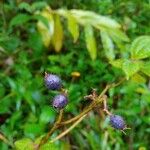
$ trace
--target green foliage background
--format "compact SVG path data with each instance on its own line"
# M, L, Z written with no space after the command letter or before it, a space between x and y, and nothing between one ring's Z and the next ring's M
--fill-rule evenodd
M87 50L81 27L78 41L74 44L70 34L67 30L67 25L64 20L63 28L65 36L62 49L58 54L53 47L44 48L42 38L36 27L37 20L21 19L19 25L12 25L12 20L16 15L24 13L30 16L33 15L26 10L29 8L19 9L19 3L26 2L32 4L32 0L8 0L0 3L0 92L0 133L6 136L11 144L23 138L28 138L18 144L21 149L28 149L20 145L24 142L32 145L30 139L34 141L42 135L47 132L52 125L58 113L51 106L51 99L56 92L48 91L45 87L43 81L44 72L46 71L58 74L63 80L64 86L69 92L69 104L65 110L65 117L76 115L89 103L82 98L91 92L92 88L96 88L100 93L106 84L114 82L125 75L122 70L112 66L107 60L99 34L94 31L97 43L97 58L92 61ZM147 64L144 72L132 77L120 86L113 89L109 90L108 95L109 99L108 102L109 108L113 113L122 115L126 121L131 130L127 131L127 136L109 126L108 120L100 110L93 111L89 115L82 123L64 138L51 145L51 149L55 149L68 150L72 149L87 150L107 150L111 149L115 150L138 149L142 150L149 149L150 140L150 83L148 75L150 76L150 71L149 58L143 59ZM56 0L43 0L53 9L61 8L66 9L74 9L89 10L105 16L109 16L117 21L121 24L124 31L132 41L139 36L146 35L150 35L150 2L147 0L85 0ZM115 57L129 59L129 44L123 44L119 45L127 51L119 51L119 47L114 50L121 52ZM11 149L8 144L0 141L0 149L4 150ZM72 77L71 73L76 71L80 72L80 77L75 79ZM54 137L62 131L57 131L53 136ZM38 6L42 8L44 4ZM46 145L43 149L46 150Z

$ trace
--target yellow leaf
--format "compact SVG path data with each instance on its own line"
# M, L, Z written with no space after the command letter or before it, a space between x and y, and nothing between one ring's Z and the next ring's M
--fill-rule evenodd
M110 63L112 65L115 67L123 69L122 68L122 67L124 60L122 59L118 59L114 60L111 60Z
M61 18L57 15L55 15L54 18L54 33L52 39L53 45L54 47L56 52L59 52L61 50L63 42L63 30L62 25L60 19Z
M94 35L92 26L88 25L86 25L85 28L85 35L86 45L90 55L92 59L92 60L96 59L97 54L97 50L96 41Z
M69 15L68 16L68 29L72 36L74 40L74 42L76 42L79 36L79 27L77 22L73 16Z
M54 31L54 23L53 16L50 12L50 8L48 7L47 7L39 14L44 17L48 20L48 28L42 21L38 21L37 26L38 30L42 37L42 41L43 41L45 47L49 47L52 35L53 35Z
M131 80L132 80L138 83L145 83L146 81L146 79L142 76L139 74L138 73L134 74L131 78Z
M139 149L137 150L146 150L146 147L139 147Z
M139 86L136 90L136 92L142 94L146 94L150 92L145 88L141 87L140 87Z

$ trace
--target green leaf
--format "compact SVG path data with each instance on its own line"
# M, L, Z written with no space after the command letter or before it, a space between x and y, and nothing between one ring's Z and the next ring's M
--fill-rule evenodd
M114 28L119 28L121 27L119 23L118 23L114 20L108 17L99 15L91 11L80 10L74 9L67 11L69 10L59 9L58 8L57 13L60 15L67 18L68 17L68 13L72 15L79 24L84 25L84 26L88 24L94 26L96 28L100 29L104 27L107 28L116 29Z
M141 71L145 74L149 76L150 76L150 61L148 62L144 62L141 68Z
M114 67L121 68L122 68L122 67L124 60L122 59L118 59L110 61L110 64L114 66Z
M79 36L79 27L77 22L73 16L69 15L68 16L68 29L72 36L74 40L74 42L76 42Z
M29 34L28 43L29 47L33 49L34 51L35 57L37 54L37 52L40 56L43 46L43 44L41 36L39 32L33 32Z
M144 87L138 87L136 90L136 92L142 94L146 94L147 95L148 94L149 96L150 92L149 94L149 89ZM149 99L150 99L150 98L149 97Z
M45 106L45 108L44 106L40 115L40 123L45 123L43 124L51 122L51 124L54 120L55 118L55 113L56 112L52 111L52 108L51 110L49 106Z
M128 80L129 78L130 77L136 73L140 70L140 62L136 62L138 61L134 62L129 60L125 60L122 65L122 68L126 75L126 76Z
M45 2L41 2L43 1L39 2L41 1L37 2L34 2L31 7L32 7L33 10L41 9L49 5Z
M37 123L27 123L26 125L25 123L24 130L24 131L26 135L31 137L32 138L33 138L38 135L40 135L43 131L43 127L45 127L41 124Z
M42 16L46 18L48 22L48 28L42 21L38 21L37 26L39 33L41 34L43 43L45 47L49 47L51 39L54 33L54 21L53 16L50 12L49 13L50 9L51 8L47 7L39 14Z
M22 25L23 24L27 22L31 19L31 16L26 14L19 14L15 16L10 22L10 26Z
M66 141L65 143L65 141L60 143L62 144L60 145L62 148L62 150L71 150L71 144L70 143Z
M14 112L11 116L9 122L10 120L10 125L12 129L14 129L14 125L15 127L17 121L20 119L21 119L22 112L21 111L18 111Z
M49 27L49 19L48 21L47 17L41 16L44 14L36 14L32 16L32 19L35 20L42 22L48 29Z
M42 139L45 135L40 135L42 136L38 137L34 140L34 144L36 145L40 144L40 143Z
M131 51L131 55L132 59L143 59L149 57L150 57L150 36L141 36L137 38L132 42L130 50Z
M82 131L82 133L86 138L88 142L88 144L89 142L92 150L96 150L100 149L99 141L98 138L99 140L99 135L98 135L92 130L88 132Z
M118 41L120 41L129 42L130 40L126 34L119 29L108 29L106 30L111 37L115 42Z
M59 52L61 50L63 43L63 29L60 19L61 18L57 15L55 15L54 18L54 33L52 39L53 45L55 49L56 52Z
M97 28L105 27L108 28L120 28L120 24L118 24L115 20L111 19L108 17L102 16L95 13L91 11L80 10L72 9L74 10L70 10L71 14L75 17L78 22L84 25L88 25L87 24L95 26Z
M130 77L139 71L142 64L140 61L134 61L126 59L119 59L111 61L110 60L110 64L111 64L116 67L122 69L126 75L126 76L128 80L129 78Z
M57 145L53 143L47 142L47 143L41 146L40 150L60 150L60 146L59 149Z
M92 60L96 59L97 53L96 41L94 35L92 26L88 25L86 25L84 29L85 29L85 35L86 45L90 55L92 59Z
M109 60L113 60L115 57L114 51L114 47L113 43L111 39L105 30L101 30L100 34L101 32L101 37L103 45L105 52L106 55Z
M23 2L19 4L18 8L22 10L26 10L26 11L31 13L32 12L32 8L31 7L28 3L24 2Z
M15 146L16 150L34 150L34 146L32 140L27 138L25 138L20 140L19 140L15 142Z
M11 52L9 53L14 52L15 52L19 45L20 45L21 41L21 39L20 39L14 35L12 36L9 35L9 38L1 42L0 44L3 48L4 49L8 52Z
M10 100L9 95L4 96L2 99L1 97L0 106L0 114L8 113L10 110L12 103L10 103Z

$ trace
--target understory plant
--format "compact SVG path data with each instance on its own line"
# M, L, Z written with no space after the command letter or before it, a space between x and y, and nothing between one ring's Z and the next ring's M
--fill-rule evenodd
M74 44L80 44L79 37L82 36L85 42L86 48L90 57L93 62L98 58L98 51L101 50L102 60L105 60L107 65L108 65L112 68L115 67L122 72L122 74L117 81L113 81L109 83L105 83L104 87L99 93L94 89L92 90L90 95L84 95L84 98L87 103L86 105L78 115L72 117L65 115L65 108L70 104L69 95L69 89L63 83L63 79L55 72L49 72L52 70L43 69L46 71L42 81L42 86L51 92L56 92L51 101L50 107L56 110L57 114L55 122L51 126L48 132L33 140L26 138L17 140L12 144L5 136L1 135L1 139L11 147L20 150L26 149L33 150L44 150L48 149L55 150L54 143L62 138L72 131L83 119L88 118L89 112L96 110L101 110L109 118L109 122L112 127L124 134L126 134L126 129L129 129L128 122L125 121L124 116L117 114L113 114L111 111L111 106L108 107L109 91L118 87L131 80L136 82L147 81L150 74L150 35L142 35L137 37L132 41L126 34L122 25L110 17L101 15L91 11L74 9L69 10L65 9L57 9L53 10L46 2L35 2L31 4L23 2L18 5L18 10L22 12L12 18L9 24L9 29L14 30L26 24L30 26L30 24L34 25L33 29L41 39L44 48L53 51L53 53L60 53L65 43L65 36L69 33L69 37L73 40ZM73 72L72 77L77 78L81 75L77 72ZM31 47L35 47L31 43ZM31 34L34 31L30 30ZM1 51L4 51L3 46ZM140 90L137 92L141 92L141 88Z

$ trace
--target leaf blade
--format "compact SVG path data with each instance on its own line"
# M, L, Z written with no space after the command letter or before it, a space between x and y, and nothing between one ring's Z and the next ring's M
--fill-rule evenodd
M74 40L74 42L76 42L79 36L79 27L77 23L77 22L73 16L69 15L68 16L68 29L72 36Z
M54 30L54 24L53 15L49 12L50 8L48 7L46 7L41 13L40 15L46 18L48 22L48 28L42 21L38 21L37 24L37 26L38 30L42 37L42 39L44 46L48 48L50 44L52 36L53 36Z
M54 33L52 37L52 42L56 52L59 52L61 50L63 43L63 29L60 19L61 18L57 15L55 15L54 18Z
M125 73L128 80L129 78L130 77L136 73L140 70L140 62L134 62L130 60L127 60L127 59L123 62L122 67L122 69Z
M84 29L85 33L85 39L87 48L92 60L95 60L97 55L97 51L96 42L94 35L92 26L88 25L86 25Z
M120 28L120 24L115 21L116 20L111 19L108 17L102 16L90 11L80 10L73 9L69 11L71 12L71 13L78 21L79 22L84 25L88 24L92 25L96 27L100 27L99 26L101 27L114 28Z
M143 59L149 57L150 57L150 36L141 36L137 38L132 42L130 49L131 53L132 60L133 59Z
M119 40L117 41L129 42L130 41L128 37L124 32L119 29L112 29L114 30L110 29L107 29L107 31L111 37L114 41Z
M26 14L20 14L16 15L10 22L10 26L12 27L13 26L21 25L27 22L31 19L31 16L30 16Z
M141 68L141 71L145 74L149 76L150 76L150 61L146 62L144 62Z
M27 138L22 139L15 142L15 146L16 150L28 150L26 149L30 150L34 150L34 146L32 140Z
M114 45L111 38L110 37L105 30L101 30L100 35L101 33L101 38L103 45L103 47L105 51L106 56L109 60L113 60L115 57L114 49Z

